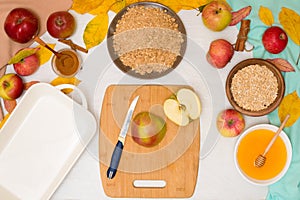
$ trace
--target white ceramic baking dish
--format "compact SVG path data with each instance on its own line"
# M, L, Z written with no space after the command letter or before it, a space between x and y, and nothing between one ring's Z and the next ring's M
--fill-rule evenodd
M86 146L97 130L97 124L93 115L87 109L86 101L83 94L75 86L66 84L55 87L45 83L39 83L30 87L16 107L7 121L0 131L0 197L5 200L28 199L34 200L49 199L84 150ZM81 98L81 104L79 104L59 90L63 88L72 88L78 93Z

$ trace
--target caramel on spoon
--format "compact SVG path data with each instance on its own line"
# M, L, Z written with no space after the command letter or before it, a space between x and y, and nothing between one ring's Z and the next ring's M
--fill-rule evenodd
M33 39L42 46L46 48L52 52L62 64L62 65L66 65L64 64L67 63L73 62L73 60L71 56L63 53L60 53L51 48L50 46L45 43L42 39L37 36L34 36Z

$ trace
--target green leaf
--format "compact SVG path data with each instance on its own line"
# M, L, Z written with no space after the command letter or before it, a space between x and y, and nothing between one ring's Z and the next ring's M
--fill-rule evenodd
M21 60L36 53L39 49L37 48L26 48L24 49L23 49L16 53L8 62L8 64L12 64L20 62Z

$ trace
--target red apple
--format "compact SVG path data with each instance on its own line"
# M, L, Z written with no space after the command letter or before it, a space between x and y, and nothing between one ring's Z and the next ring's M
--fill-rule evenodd
M17 74L11 73L10 73L3 75L0 79L0 97L1 97L6 100L10 100L17 99L22 94L23 90L23 81Z
M27 9L23 8L15 8L8 14L5 20L4 24L4 28L7 35L14 41L20 43L25 43L29 42L32 38L32 37L38 33L39 26L39 22L37 16Z
M227 27L230 23L232 18L231 7L225 1L217 0L218 1L215 0L206 5L203 9L202 14L202 20L205 26L209 29L213 31L221 31Z
M13 64L14 69L17 74L21 76L28 76L36 72L40 65L40 61L38 55L35 53L22 59L20 62L16 63Z
M146 112L141 112L136 115L133 120L131 124L131 132L133 140L140 145L147 147L152 147L160 143L161 141L164 137L166 133L166 124L164 120L160 117L151 113L144 111Z
M217 117L217 128L221 135L225 136L226 137L233 137L238 135L244 130L245 126L245 121L243 115L237 111L233 109L227 109L222 111L221 111Z
M277 54L283 51L287 45L288 41L288 37L283 29L277 26L271 26L273 27L269 27L264 33L262 37L262 41L265 49L269 52L273 54Z
M75 25L75 20L72 14L71 14L67 11L57 11L59 12L55 12L50 15L47 20L47 30L52 37L57 38L65 38L69 37L74 33L76 24Z
M222 39L218 39L213 41L212 41L210 45L209 50L207 53L206 57L208 62L213 66L217 68L222 68L226 66L233 56L234 52L234 48L233 47L227 40Z

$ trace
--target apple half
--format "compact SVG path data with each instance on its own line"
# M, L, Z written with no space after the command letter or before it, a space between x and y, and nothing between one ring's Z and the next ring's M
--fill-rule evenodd
M180 126L184 126L188 125L191 121L196 119L199 118L201 111L201 104L199 98L195 92L193 90L185 88L183 88L178 90L174 98L169 98L165 101L163 106L164 110L164 112L168 118L176 124Z

